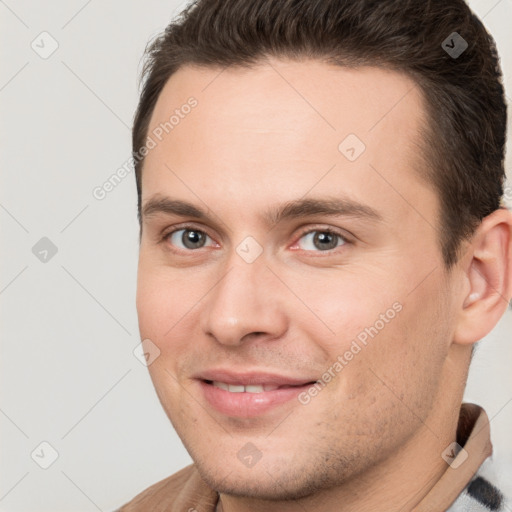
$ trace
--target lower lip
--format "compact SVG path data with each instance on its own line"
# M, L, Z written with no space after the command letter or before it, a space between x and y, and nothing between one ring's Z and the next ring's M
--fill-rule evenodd
M254 417L262 414L297 397L300 393L305 391L310 388L313 384L308 384L301 386L282 388L270 391L265 391L260 393L238 392L232 392L219 388L202 380L199 381L205 397L208 403L219 412L228 416L245 417Z

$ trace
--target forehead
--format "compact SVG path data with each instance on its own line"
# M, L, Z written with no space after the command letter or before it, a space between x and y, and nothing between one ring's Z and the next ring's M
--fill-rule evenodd
M312 60L297 62L272 59L250 68L213 68L186 66L177 71L169 80L160 95L151 118L148 134L156 144L146 157L142 182L143 201L151 195L179 190L190 198L206 196L219 201L231 194L234 209L240 208L234 197L257 206L262 201L292 200L311 191L335 193L337 189L354 198L367 198L367 202L392 204L404 215L416 201L434 201L433 192L420 181L416 171L422 164L419 154L420 130L424 122L423 96L418 86L403 74L373 67L347 68ZM404 194L391 190L398 187Z

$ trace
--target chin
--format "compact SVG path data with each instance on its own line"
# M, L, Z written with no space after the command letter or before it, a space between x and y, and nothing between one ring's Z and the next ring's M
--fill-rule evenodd
M195 463L199 473L208 486L219 493L235 497L274 501L290 501L308 497L326 489L339 485L340 479L343 480L343 475L336 474L324 467L324 472L310 466L306 468L290 468L289 464L275 462L270 470L261 460L252 468L241 468L239 464L229 467L224 464Z
M294 486L289 480L285 483L280 479L275 479L266 472L264 476L261 473L252 475L250 473L246 476L234 475L235 470L227 475L223 477L216 473L205 472L198 468L203 479L210 487L223 494L241 498L249 498L262 500L281 501L288 501L306 497L315 492L315 489L310 490L301 485L296 481Z

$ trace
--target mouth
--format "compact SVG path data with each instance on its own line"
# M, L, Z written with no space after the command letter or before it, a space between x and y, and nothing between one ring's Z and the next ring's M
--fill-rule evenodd
M226 372L216 371L196 377L206 406L223 415L229 417L246 418L263 416L272 410L301 405L297 399L300 393L305 392L318 381L309 379L300 379L260 373L235 374Z
M294 384L296 385L288 384L283 385L265 384L232 384L220 381L214 381L205 379L203 382L223 390L233 393L254 393L256 394L265 392L274 391L279 389L298 388L314 385L317 381L312 381L302 384Z

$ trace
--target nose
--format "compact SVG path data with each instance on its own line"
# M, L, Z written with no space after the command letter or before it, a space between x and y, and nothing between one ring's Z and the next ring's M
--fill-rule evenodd
M201 312L201 327L206 334L212 336L221 344L235 346L239 345L251 338L276 338L282 336L288 328L288 321L284 302L285 294L279 281L266 265L263 256L250 264L244 261L235 253L225 273L216 279L216 283L204 299L203 308Z

